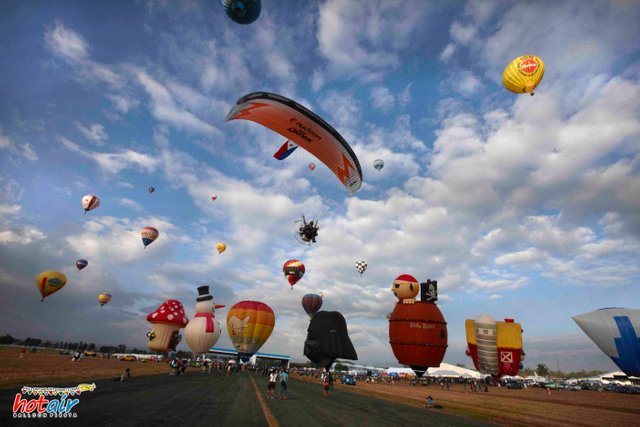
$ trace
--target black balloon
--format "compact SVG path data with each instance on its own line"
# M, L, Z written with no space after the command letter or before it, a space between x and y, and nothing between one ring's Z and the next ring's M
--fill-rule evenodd
M338 312L332 312L320 311L315 314L312 319L308 328L308 334L304 346L304 355L318 367L325 367L328 371L335 359L339 358L353 360L357 360L357 354L349 337L346 322L342 314Z

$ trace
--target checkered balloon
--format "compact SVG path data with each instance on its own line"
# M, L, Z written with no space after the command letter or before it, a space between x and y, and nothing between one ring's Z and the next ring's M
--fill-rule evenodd
M355 264L356 270L362 275L367 268L367 264L364 260L362 261L357 261Z

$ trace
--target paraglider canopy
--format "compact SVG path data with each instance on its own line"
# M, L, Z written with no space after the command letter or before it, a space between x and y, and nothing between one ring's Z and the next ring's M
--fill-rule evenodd
M242 97L227 115L225 121L240 119L253 121L271 129L300 146L314 156L329 168L350 192L356 192L362 185L362 171L357 157L345 139L330 125L320 117L303 106L290 99L276 94L264 92L255 92Z

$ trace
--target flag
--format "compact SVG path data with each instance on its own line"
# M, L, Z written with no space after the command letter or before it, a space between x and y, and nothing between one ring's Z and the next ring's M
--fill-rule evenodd
M298 145L291 141L287 140L274 155L274 159L275 158L279 160L283 160L289 156L298 146Z

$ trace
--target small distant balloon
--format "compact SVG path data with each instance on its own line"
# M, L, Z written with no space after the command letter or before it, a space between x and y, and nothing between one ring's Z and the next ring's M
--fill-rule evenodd
M37 276L36 283L37 287L40 292L42 297L41 302L48 296L58 291L64 287L67 281L66 276L62 273L55 271L46 271L41 273Z
M151 185L148 189L149 194L150 193L153 193L155 190L156 189L152 186Z
M86 215L86 212L93 210L100 206L100 200L97 196L93 195L85 195L82 199L82 205Z
M321 307L323 302L323 298L321 294L311 294L311 293L303 296L302 300L302 304L303 308L309 317L312 318L319 311Z
M380 172L380 171L384 166L384 161L380 159L376 159L373 163L374 168Z
M85 259L79 259L76 261L76 265L78 272L88 266L88 261Z
M219 197L215 194L212 194L211 196L211 200L214 201Z
M283 271L284 275L287 279L292 289L295 284L302 278L305 272L305 268L304 264L297 260L287 260L283 266Z
M308 167L311 171L315 170L316 166L315 163L310 163Z
M217 244L216 247L217 252L220 254L226 250L227 249L227 245L224 243L221 242Z
M358 261L355 263L355 267L361 276L367 268L368 267L367 263L363 260L362 261Z
M261 4L260 0L222 0L222 4L227 15L235 22L244 25L252 23L259 17L261 10Z
M112 298L111 294L105 293L98 295L98 300L100 304L101 307L110 302Z
M156 229L152 227L146 227L142 229L141 233L141 237L145 248L150 244L154 242L159 236L159 231Z

